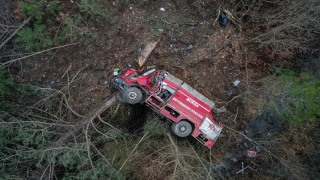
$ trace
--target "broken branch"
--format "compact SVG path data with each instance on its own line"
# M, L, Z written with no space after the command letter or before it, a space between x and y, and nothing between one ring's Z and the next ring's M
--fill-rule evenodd
M143 49L138 57L138 62L140 67L142 67L144 64L146 60L150 55L152 51L156 46L158 44L159 40L151 42L148 42L146 45L144 49Z

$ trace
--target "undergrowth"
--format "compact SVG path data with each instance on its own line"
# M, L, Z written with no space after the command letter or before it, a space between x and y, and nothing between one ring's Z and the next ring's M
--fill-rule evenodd
M69 13L62 3L57 0L53 0L49 2L42 0L32 0L30 1L21 1L20 4L23 10L23 13L29 17L33 17L28 26L21 30L17 34L18 36L15 41L22 48L28 51L39 51L51 46L59 44L66 41L72 42L77 41L81 41L88 43L92 39L97 38L97 34L94 30L96 25L101 18L105 18L109 16L102 4L93 0L83 0L77 4L77 9ZM70 1L65 3L71 3Z
M274 73L270 76L263 79L263 85L259 91L261 93L260 97L262 102L270 109L276 112L277 116L283 120L291 123L298 126L305 122L313 122L319 118L320 114L320 80L315 79L310 75L304 72L299 73L287 68L280 67L274 69Z
M2 68L1 70L0 68L0 98L2 95L2 97L6 95L10 94L11 90L13 86L13 82L12 78L8 75L8 73L6 69Z

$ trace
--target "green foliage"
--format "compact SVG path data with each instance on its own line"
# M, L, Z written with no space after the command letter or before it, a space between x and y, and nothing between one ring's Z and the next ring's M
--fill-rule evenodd
M289 69L278 68L275 72L278 76L276 80L283 84L283 89L278 100L278 110L279 108L278 114L281 119L291 122L296 125L301 125L301 123L308 121L315 121L320 115L320 81L314 79L308 74L303 72L299 74Z
M35 18L35 24L40 24L45 20L49 19L52 17L54 17L54 13L62 9L62 6L58 5L58 0L53 0L49 2L47 2L44 0L30 0L32 1L24 2L22 1L20 4L25 14L26 14L30 16L34 16Z
M108 15L108 14L104 8L104 6L100 3L99 3L94 0L83 0L78 4L79 10L80 12L87 13L89 15L98 15L103 17L107 17Z
M47 31L47 27L44 25L36 24L35 23L33 28L28 27L24 29L23 29L17 33L18 37L15 41L24 45L26 50L29 51L35 50L38 51L43 49L53 44L54 43L50 36L49 32Z
M29 84L27 85L17 87L17 91L21 93L23 96L27 97L31 97L38 94L39 92L38 90L34 88L30 85Z
M1 172L0 179L16 174L17 170L23 166L23 161L29 161L33 159L37 158L41 159L45 153L42 151L38 151L38 149L45 149L46 141L50 136L47 131L40 126L36 124L25 123L20 119L6 112L2 111L0 117L0 124L1 122L0 131L0 158L1 164L4 164L0 170Z
M128 0L120 0L121 3L125 4L129 4L130 1Z
M32 27L27 27L21 30L17 33L18 37L16 38L16 42L21 46L19 47L24 47L28 51L38 51L43 49L54 44L58 43L57 39L53 39L51 36L51 32L48 28L51 22L53 22L55 15L54 13L62 9L62 6L58 6L58 0L54 0L47 3L45 0L33 0L26 2L21 2L21 6L25 14L34 17L33 23L31 20Z
M53 116L46 116L43 110L37 112L28 108L24 110L19 110L22 112L18 115L13 115L5 111L0 111L0 162L2 165L0 168L0 179L6 179L10 178L14 179L18 179L22 177L26 174L32 179L40 179L34 169L27 172L27 168L34 167L38 171L44 172L48 165L55 166L55 170L64 173L57 173L58 179L115 179L122 179L120 175L115 172L107 163L104 159L97 155L95 151L90 151L90 157L94 165L93 169L88 156L87 147L84 143L75 143L71 142L66 145L55 144L57 136L61 134L61 127L64 125L56 126L57 122L50 124L54 119L46 121L45 120Z
M88 16L96 16L105 17L109 16L102 4L92 0L82 0L78 5L78 13L72 13L71 16L66 8L57 0L53 0L49 2L44 0L32 0L30 1L21 2L21 6L25 14L34 18L30 22L30 26L20 30L17 34L18 36L15 41L17 42L19 46L24 48L28 51L40 51L50 46L55 45L67 40L72 41L88 41L88 39L94 39L97 37L97 33L92 31L92 24L85 19L96 22L97 18L88 18Z
M3 68L4 69L0 69L0 96L2 96L2 97L11 93L11 90L13 86L13 82L11 77L8 74L7 70Z

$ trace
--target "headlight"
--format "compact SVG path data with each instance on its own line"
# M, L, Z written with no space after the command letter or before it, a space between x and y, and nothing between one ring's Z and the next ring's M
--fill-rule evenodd
M124 82L123 79L119 78L115 78L115 82L121 84L125 83Z

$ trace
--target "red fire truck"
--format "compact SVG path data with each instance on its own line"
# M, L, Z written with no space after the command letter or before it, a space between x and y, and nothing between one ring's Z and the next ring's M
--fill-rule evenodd
M179 137L185 137L191 134L195 138L205 146L210 147L215 143L223 127L214 121L214 118L212 114L212 110L215 106L215 104L194 89L186 83L171 74L165 70L157 70L153 69L142 74L141 71L130 68L123 68L125 69L115 71L111 81L114 87L118 88L118 91L116 95L118 100L124 102L131 104L142 103L160 115L166 117L172 121L172 132Z

